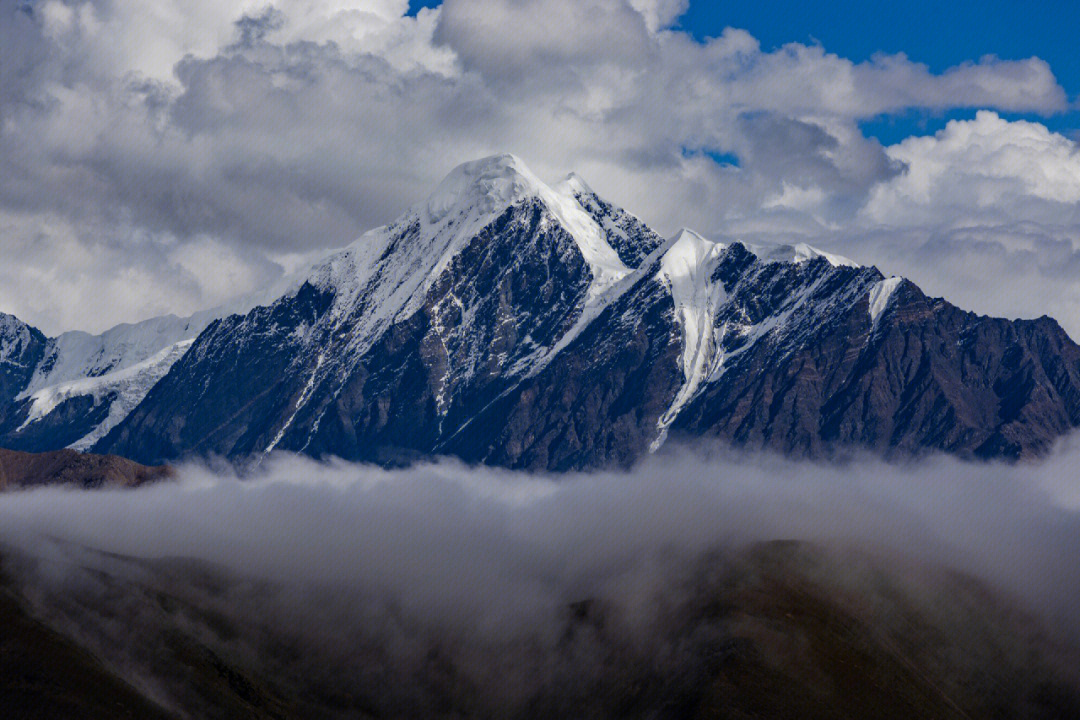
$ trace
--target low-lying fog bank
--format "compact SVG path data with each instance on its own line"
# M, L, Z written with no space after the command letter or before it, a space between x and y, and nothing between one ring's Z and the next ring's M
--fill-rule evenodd
M88 649L145 694L181 714L235 716L475 715L540 716L544 713L725 716L721 710L740 707L751 716L814 716L808 706L852 713L880 707L927 717L1005 709L1050 717L1078 709L1065 655L1080 635L1080 483L1075 478L1080 446L1068 445L1040 465L984 465L937 458L900 466L865 459L840 466L788 462L778 458L670 450L629 472L540 477L444 462L395 471L282 456L269 459L256 477L242 481L198 466L182 467L179 482L128 490L75 491L50 487L0 496L0 528L6 585L35 616Z
M446 462L393 471L341 463L321 464L287 455L271 459L257 477L242 481L194 465L180 468L180 482L129 490L83 492L51 488L0 496L0 536L7 542L42 554L49 538L123 556L197 558L270 579L354 583L428 612L468 616L470 625L563 602L674 554L696 554L711 547L781 539L838 542L948 566L998 583L1064 620L1080 620L1080 567L1080 445L1070 445L1040 465L973 464L942 458L900 466L869 460L840 466L794 463L770 456L719 456L670 451L627 473L537 476Z

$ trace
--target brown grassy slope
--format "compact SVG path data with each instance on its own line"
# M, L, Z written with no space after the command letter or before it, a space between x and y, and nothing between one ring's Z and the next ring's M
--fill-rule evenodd
M132 487L169 478L176 473L168 466L145 466L117 456L88 454L66 449L40 453L30 453L0 448L0 490L30 487L44 485L71 485L86 488L106 486Z

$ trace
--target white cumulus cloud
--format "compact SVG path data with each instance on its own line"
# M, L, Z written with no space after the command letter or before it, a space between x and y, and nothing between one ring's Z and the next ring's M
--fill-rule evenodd
M451 166L499 150L516 152L547 180L577 169L599 192L668 234L684 224L708 233L772 238L814 235L823 246L853 245L858 259L886 265L916 247L958 247L937 239L963 226L968 242L988 243L1008 255L1021 247L1065 246L1077 226L1072 142L1033 123L1016 125L982 114L973 122L993 137L951 125L944 135L886 148L860 131L859 122L886 113L975 107L1046 114L1066 108L1066 96L1046 62L985 57L936 74L902 53L855 63L820 46L792 43L767 53L750 33L733 28L702 42L672 26L687 5L683 0L487 0L452 0L409 17L407 0L248 0L142 3L131 0L0 1L0 215L4 220L1 308L53 332L76 327L93 330L163 311L209 306L267 283L283 270L280 260L343 245L422 198ZM1059 311L1080 321L1080 306L1025 303L1016 312ZM944 274L922 273L933 287L965 301ZM736 155L739 167L712 160L715 153ZM1044 267L1032 260L1030 277L1041 277Z

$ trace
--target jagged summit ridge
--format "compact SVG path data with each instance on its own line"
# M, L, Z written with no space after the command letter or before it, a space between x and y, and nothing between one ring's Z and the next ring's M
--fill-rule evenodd
M446 268L469 241L510 207L532 200L540 201L547 210L572 236L594 277L590 295L595 297L630 272L608 243L600 226L571 196L557 192L539 180L518 156L503 153L463 164L453 169L426 200L412 207L393 223L367 232L343 251L331 257L306 279L321 287L335 287L343 298L353 300L361 287L377 276L390 293L384 304L383 313L414 312L417 303L431 283Z
M490 226L513 209L530 205L540 209L539 225L559 228L570 237L589 271L589 284L582 312L588 314L604 302L605 292L632 272L608 243L608 234L573 196L557 192L537 178L521 159L511 154L501 154L462 164L451 171L427 199L411 207L396 221L368 232L294 282L290 293L294 295L306 283L333 296L332 323L337 328L347 327L352 340L347 354L354 356L370 348L387 328L423 308L433 287L468 246Z
M554 187L555 191L563 195L569 196L586 195L597 195L591 187L577 172L570 172L563 180Z

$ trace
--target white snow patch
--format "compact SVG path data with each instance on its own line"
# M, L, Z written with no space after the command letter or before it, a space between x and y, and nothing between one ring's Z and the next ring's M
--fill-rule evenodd
M876 328L878 319L888 306L891 299L903 278L896 276L879 281L872 286L869 295L869 315L871 320L872 326Z
M151 319L135 324L121 324L99 335L92 335L79 331L66 332L50 340L45 357L19 398L29 397L49 388L83 379L90 379L140 364L179 342L192 339L206 324L187 318L182 319L171 315Z
M584 195L594 195L596 194L588 184L577 173L571 172L559 183L553 187L554 191L560 194L574 196L579 194Z
M88 449L124 418L168 371L176 361L185 354L194 340L184 340L164 348L154 355L136 364L98 376L81 378L67 381L39 389L29 396L31 403L29 415L18 431L45 417L63 402L72 398L84 396L92 397L96 405L108 398L113 397L106 419L85 436L68 447L83 450Z
M721 243L713 242L688 229L683 229L677 235L671 247L664 255L661 261L660 273L662 280L671 292L679 322L683 330L685 340L682 361L683 373L688 382L695 377L712 335L712 318L716 303L715 285L709 283L708 277L714 268L715 262L726 246Z
M214 320L236 313L245 313L259 305L271 303L299 283L296 276L289 276L257 292L238 297L222 305L182 318L170 314L131 324L120 324L98 335L77 331L66 332L49 340L45 355L27 386L16 399L34 396L50 388L58 388L83 379L94 379L142 364L167 350L174 351L180 342L185 349Z
M671 293L677 318L683 333L683 350L681 360L684 382L671 405L658 421L658 436L651 445L650 450L655 451L661 446L666 438L668 428L701 385L712 373L717 362L721 361L714 323L716 312L726 299L722 284L709 282L709 278L726 245L711 241L688 229L681 229L662 258L659 277Z

